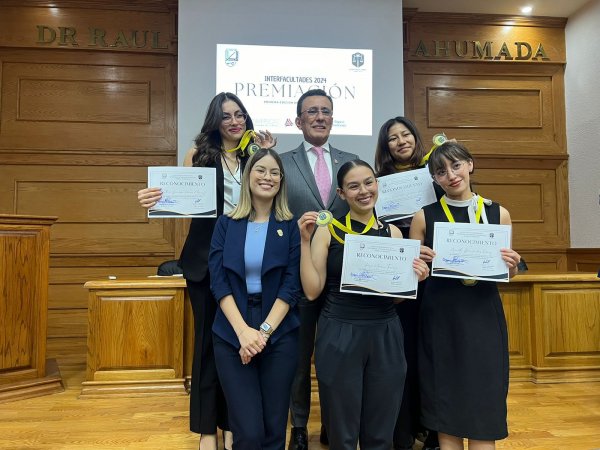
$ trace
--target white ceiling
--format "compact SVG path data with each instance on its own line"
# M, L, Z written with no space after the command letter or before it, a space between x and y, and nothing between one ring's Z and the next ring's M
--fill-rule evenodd
M419 12L442 12L465 13L495 14L512 15L523 15L519 9L524 6L532 6L534 11L529 15L538 16L569 17L577 11L584 5L594 0L480 0L476 1L472 0L402 0L403 7L410 8L417 8Z

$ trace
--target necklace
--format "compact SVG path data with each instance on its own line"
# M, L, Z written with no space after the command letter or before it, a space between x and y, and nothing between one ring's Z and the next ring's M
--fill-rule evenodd
M221 156L225 164L228 171L235 182L239 185L241 185L241 177L240 180L237 179L232 171L229 166L228 158L226 158L222 153ZM239 169L240 165L240 164L238 159L236 155L236 167L235 172L237 173Z

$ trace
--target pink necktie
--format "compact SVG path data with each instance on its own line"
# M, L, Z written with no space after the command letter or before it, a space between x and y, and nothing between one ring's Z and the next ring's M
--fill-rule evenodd
M327 207L330 189L331 189L331 179L327 165L324 158L324 152L323 148L319 147L313 147L311 150L315 153L317 157L317 161L315 167L315 180L324 206Z

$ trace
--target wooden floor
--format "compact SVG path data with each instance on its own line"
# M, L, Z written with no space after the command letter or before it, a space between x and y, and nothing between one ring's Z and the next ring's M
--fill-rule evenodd
M84 371L82 367L62 372L66 388L64 393L0 404L0 449L196 449L198 444L198 436L188 431L188 397L136 398L103 400L78 398ZM581 450L600 449L600 383L542 384L522 383L511 383L508 402L510 437L497 445L498 449L552 450L557 449ZM313 412L309 426L311 448L318 450L322 448L318 441L319 420L315 397Z

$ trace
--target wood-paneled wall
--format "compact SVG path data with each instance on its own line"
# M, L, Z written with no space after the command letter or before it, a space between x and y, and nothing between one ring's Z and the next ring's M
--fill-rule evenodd
M564 34L565 19L541 18L523 18L483 15L419 13L414 10L405 10L405 114L414 120L425 141L430 142L433 135L441 132L464 143L475 156L474 186L476 191L499 202L509 210L514 226L513 245L524 257L532 272L566 271L568 267L567 251L569 247L568 162L565 125L564 68L566 57ZM526 42L532 49L530 58L525 58L527 46L516 42ZM541 44L542 49L537 58L533 57Z
M136 192L146 185L148 165L176 165L176 0L130 1L58 1L26 0L17 2L4 1L0 10L0 213L46 215L59 217L51 232L48 327L48 356L58 358L59 365L85 363L88 301L84 282L112 275L131 278L154 274L158 264L177 255L175 225L167 220L149 220L137 201Z

